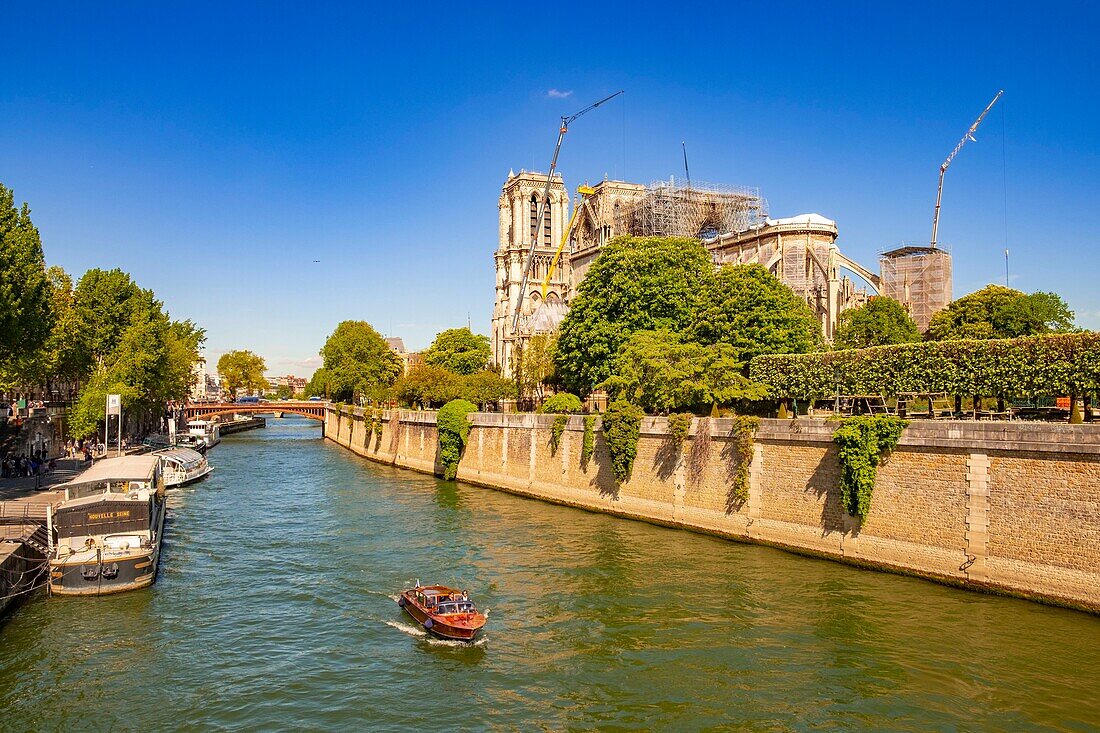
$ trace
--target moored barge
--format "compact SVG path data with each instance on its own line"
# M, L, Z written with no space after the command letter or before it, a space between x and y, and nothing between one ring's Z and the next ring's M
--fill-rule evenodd
M420 586L418 581L416 587L403 591L398 598L398 605L432 635L444 639L460 641L473 641L485 625L487 620L486 616L478 611L466 592L444 586Z
M49 587L51 593L61 595L102 595L141 588L152 584L156 577L166 512L166 497L160 457L153 455L136 455L104 459L70 482L59 487L65 489L65 499L47 514L47 523L51 546Z

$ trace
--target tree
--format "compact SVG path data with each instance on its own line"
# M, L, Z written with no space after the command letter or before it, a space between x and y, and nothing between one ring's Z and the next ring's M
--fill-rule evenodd
M621 237L613 240L604 247L578 288L578 293L561 325L555 359L560 380L567 390L583 396L611 375L612 363L623 343L636 331L659 329L681 332L693 322L705 288L714 276L711 257L699 241L691 238Z
M238 390L243 389L247 391L262 390L269 386L263 372L267 371L264 359L249 350L235 350L224 353L219 359L217 365L217 370L221 378L223 390L227 392L230 400L235 400Z
M932 340L996 339L1072 331L1074 314L1060 297L1053 293L1037 292L1030 295L1008 287L991 284L980 290L953 301L946 309L934 315L929 325L928 338Z
M841 349L862 348L920 341L921 335L917 325L905 310L902 305L892 298L881 296L872 296L864 305L846 310L840 314L834 338L834 346Z
M39 233L31 221L29 207L25 202L19 210L15 207L13 191L0 184L0 345L0 371L6 372L41 348L48 336L52 325L51 294L50 280L47 275ZM15 379L21 375L11 374Z
M701 306L695 314L685 340L706 345L724 343L733 347L734 359L744 363L761 354L789 353L804 353L816 349L821 344L821 326L807 304L759 263L723 267L705 283Z
M615 361L615 373L601 384L615 399L622 398L651 412L667 412L684 408L698 411L715 404L728 404L740 400L758 400L766 397L766 388L749 380L744 374L744 364L737 359L735 348L724 342L707 346L683 341L679 335L667 330L635 332L623 346Z
M380 334L367 321L342 321L327 340L320 353L323 358L331 398L342 401L354 401L361 398L383 399L402 371L401 358L389 348Z
M483 370L473 374L461 376L458 393L460 397L480 406L497 403L506 398L514 392L514 383L489 370Z
M488 363L491 355L489 338L483 335L472 333L468 327L445 330L439 333L423 355L424 362L430 365L443 367L458 374L467 375L483 370Z
M305 396L310 397L315 396L327 398L329 392L327 371L322 367L316 370L311 377L305 389Z
M394 384L394 392L399 400L404 404L411 406L417 405L427 407L448 402L457 396L460 376L445 368L429 364L420 364L413 367Z
M554 385L556 378L555 356L557 345L557 334L535 334L530 337L522 348L516 348L513 352L512 369L519 398L531 395L537 400L541 400L545 394L546 387Z

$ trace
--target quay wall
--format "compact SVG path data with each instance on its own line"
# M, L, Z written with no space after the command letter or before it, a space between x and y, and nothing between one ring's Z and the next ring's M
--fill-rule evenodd
M816 420L762 420L751 452L748 501L738 502L732 492L739 456L731 419L708 419L699 438L701 420L695 420L681 450L672 448L665 418L644 418L631 480L616 488L597 418L594 456L582 463L583 418L571 417L556 453L551 451L552 415L481 413L471 416L472 427L458 472L458 480L558 503L923 577L960 586L1006 593L1100 613L1100 425L913 421L879 471L869 514L862 526L840 508L838 455L831 437L836 423ZM441 473L434 412L386 411L376 421L369 409L329 406L325 426L326 437L371 460L428 473Z

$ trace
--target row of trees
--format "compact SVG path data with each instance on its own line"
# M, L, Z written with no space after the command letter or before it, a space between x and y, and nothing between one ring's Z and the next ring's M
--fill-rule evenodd
M151 289L143 289L122 270L89 269L75 285L62 268L46 266L39 233L32 223L28 205L15 208L13 191L0 184L0 344L0 390L11 393L77 396L70 415L68 431L79 438L94 434L103 416L106 394L119 393L132 426L137 421L152 422L169 401L184 399L190 387L193 367L206 334L191 321L173 321Z
M1074 331L1074 314L1060 296L1053 293L1039 292L1028 294L1005 286L989 285L980 290L953 301L947 308L932 317L927 334L921 334L917 325L898 302L888 297L871 297L864 306L847 310L840 315L833 346L838 349L864 348L929 340L938 341L969 339L1002 339Z

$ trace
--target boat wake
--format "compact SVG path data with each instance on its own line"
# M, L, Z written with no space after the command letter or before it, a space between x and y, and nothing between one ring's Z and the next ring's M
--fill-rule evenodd
M443 646L455 648L463 648L479 646L483 645L487 638L483 636L471 643L460 641L440 639L431 635L426 631L418 626L391 620L383 620L384 624L400 631L410 636L421 639L434 646Z

